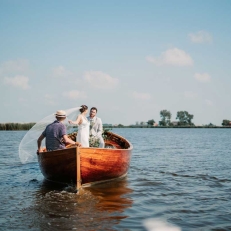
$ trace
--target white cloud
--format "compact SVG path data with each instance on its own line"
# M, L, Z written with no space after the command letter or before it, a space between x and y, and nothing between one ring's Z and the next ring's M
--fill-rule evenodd
M208 106L213 106L213 102L210 100L206 99L205 102Z
M193 61L189 54L188 54L184 51L177 48L172 48L174 49L170 49L164 52L158 57L154 57L150 56L146 57L146 60L158 66L164 65L181 66L191 66L193 65Z
M45 96L46 104L51 105L57 105L57 98L55 98L55 96L47 94Z
M72 90L68 92L64 92L63 95L65 97L72 100L81 99L87 98L87 96L85 92L84 91Z
M200 82L209 82L211 79L210 75L207 73L196 73L194 76L195 79Z
M135 91L135 92L132 93L132 97L136 99L147 100L151 99L151 98L150 94L146 93L139 93Z
M213 39L211 35L208 32L204 31L199 31L195 33L191 33L188 35L190 39L193 43L212 43Z
M184 94L185 97L190 99L194 99L197 98L197 93L189 91L185 91Z
M68 77L72 75L73 75L73 73L65 69L65 67L61 66L59 66L57 67L52 70L54 78L55 77Z
M117 78L114 78L107 74L100 71L89 71L84 73L84 78L87 82L89 84L93 87L100 88L105 88L103 89L112 88L116 86L118 86L117 85L119 81Z
M29 69L29 61L24 59L20 59L16 60L12 60L5 62L0 65L0 75L12 75L25 74Z
M9 77L4 77L4 83L8 85L10 85L14 87L17 87L23 89L29 89L30 87L28 83L29 79L28 77L24 76L17 75L17 76L11 78Z

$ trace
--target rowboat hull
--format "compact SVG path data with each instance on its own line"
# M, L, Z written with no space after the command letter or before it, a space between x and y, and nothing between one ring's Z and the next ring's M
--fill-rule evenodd
M48 152L43 152L38 154L38 160L41 171L45 178L49 180L71 184L75 184L80 181L82 187L117 179L126 176L129 169L132 152L132 145L122 137L110 132L112 140L108 142L114 146L114 149L108 148L80 148L74 147L61 150L54 151Z

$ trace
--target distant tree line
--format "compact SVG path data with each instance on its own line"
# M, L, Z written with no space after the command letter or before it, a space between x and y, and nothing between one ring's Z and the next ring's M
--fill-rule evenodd
M176 117L177 121L171 121L171 119L172 115L170 111L166 110L161 110L160 113L161 120L159 122L159 126L166 127L195 127L194 123L192 123L192 119L194 118L194 115L190 114L186 111L178 111ZM36 124L33 122L30 123L0 123L0 130L10 131L25 130L29 130ZM121 124L120 124L116 126L111 125L109 126L104 126L107 127L111 127L109 128L116 127L122 128L125 127L152 127L156 123L154 119L151 119L146 122L136 122L136 124L135 125L125 126ZM224 119L221 125L225 127L231 127L231 122L230 120ZM207 125L202 125L202 127L218 127L210 123Z
M226 119L225 118L222 122L222 126L231 126L231 121Z
M15 130L28 130L32 128L35 124L36 123L0 123L0 130L8 130L10 131Z
M195 116L186 111L178 111L176 116L176 120L178 121L171 121L171 119L172 115L170 111L166 110L161 110L160 112L160 116L161 120L159 122L159 126L177 126L186 127L190 126L191 127L195 126L193 122L192 121L194 117ZM231 126L231 121L226 119L224 119L221 125L224 126ZM153 126L155 122L154 119L152 119L147 121L147 125L151 125ZM201 125L204 127L217 127L211 123L210 123L206 125ZM142 125L141 123L140 125Z
M186 111L178 111L175 119L179 121L171 121L172 115L170 111L166 110L161 110L160 112L160 116L161 120L159 122L159 126L195 126L193 122L192 121L194 117L195 116ZM152 120L148 120L147 124L149 125L153 125L155 123L154 119L150 119Z

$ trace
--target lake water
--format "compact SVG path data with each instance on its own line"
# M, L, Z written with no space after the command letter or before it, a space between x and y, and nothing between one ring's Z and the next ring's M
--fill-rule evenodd
M174 226L176 230L212 230L216 231L231 230L231 129L162 129L158 128L152 129L136 129L113 129L114 132L127 138L134 146L130 168L127 178L121 181L85 189L78 195L73 192L72 188L64 185L52 184L44 180L37 163L21 164L18 154L18 146L26 131L11 132L5 131L0 132L0 153L0 230L90 230L152 230L167 230L163 228L153 228L157 226Z

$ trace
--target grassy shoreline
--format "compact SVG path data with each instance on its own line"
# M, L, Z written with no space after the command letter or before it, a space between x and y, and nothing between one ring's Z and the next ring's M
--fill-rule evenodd
M0 123L0 131L18 131L25 130L29 130L36 124L33 122L29 122L31 123Z
M121 128L151 128L156 129L161 128L231 128L231 126L155 126L157 127L147 125L143 126L139 125L139 126L134 125L131 125L127 126L104 126L104 129ZM35 124L35 122L31 122L29 123L0 123L0 131L17 131L30 130Z

